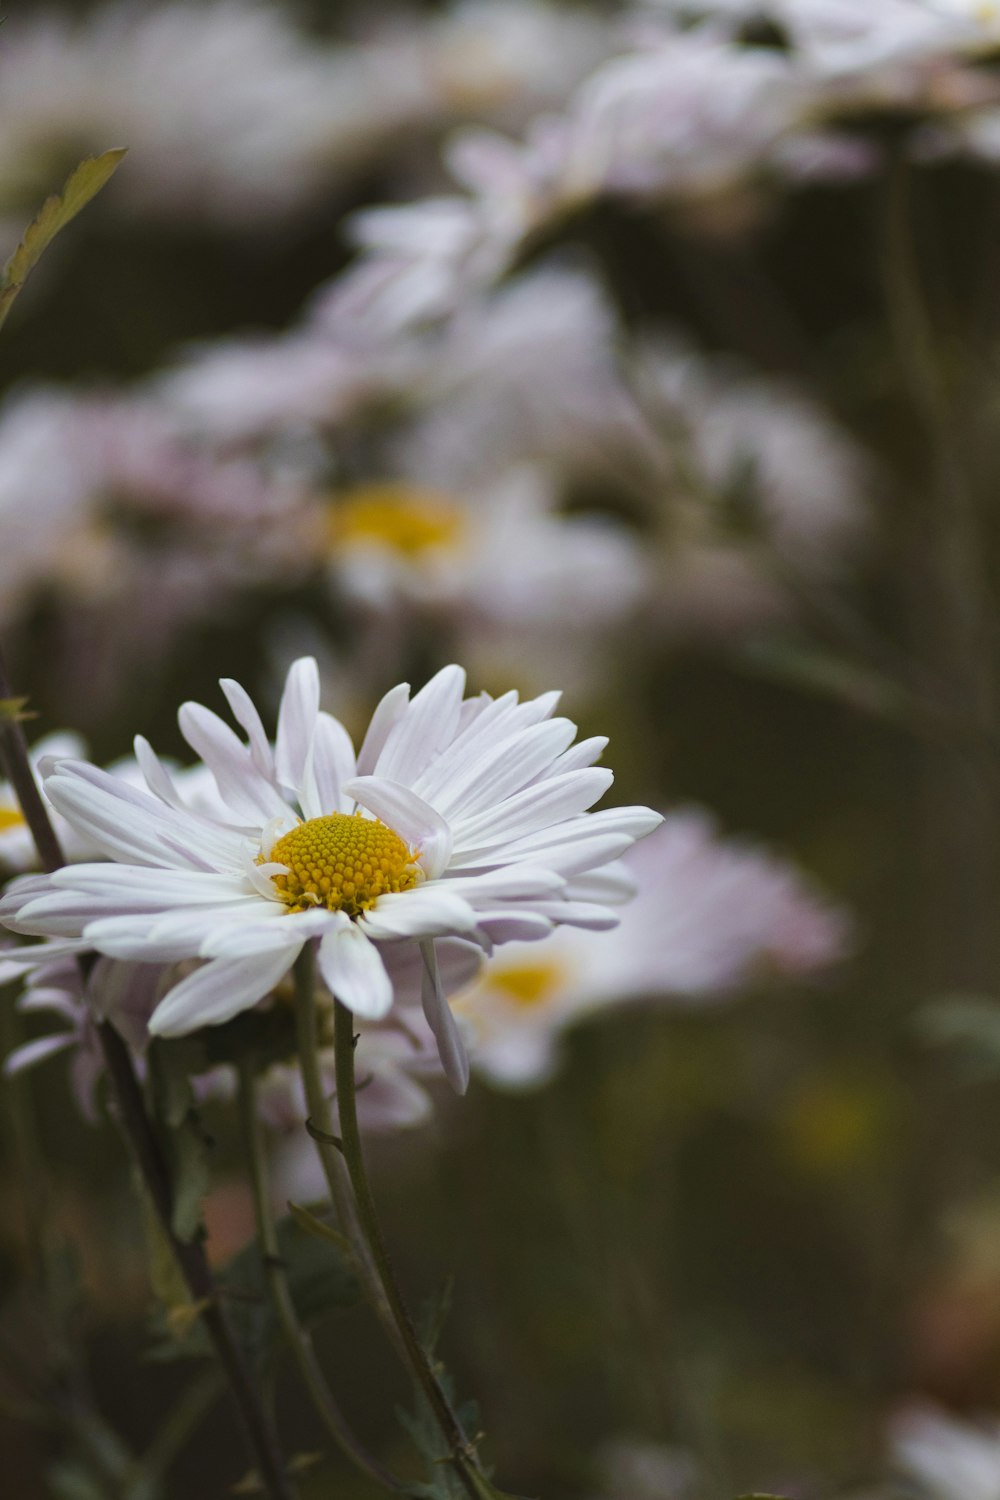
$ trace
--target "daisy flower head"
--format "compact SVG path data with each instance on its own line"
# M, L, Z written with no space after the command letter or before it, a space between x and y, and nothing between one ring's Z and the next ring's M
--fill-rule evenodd
M192 702L182 706L178 720L187 741L212 773L227 814L191 810L167 768L140 736L135 751L147 785L137 789L85 762L61 759L45 766L45 793L58 812L97 846L111 863L78 864L47 876L16 880L0 904L0 919L16 933L81 942L110 957L155 964L204 960L163 997L149 1021L151 1034L178 1035L225 1021L269 996L307 947L315 949L319 975L330 992L359 1017L377 1021L392 1009L395 989L383 955L392 945L419 943L422 960L422 1003L449 1080L463 1090L469 1074L464 1044L446 999L435 948L436 938L462 938L486 952L502 942L542 938L561 924L600 928L616 924L597 872L659 823L659 815L641 807L588 811L611 785L612 774L594 764L606 746L603 737L575 743L576 725L554 714L558 693L520 702L517 694L465 696L465 672L446 666L411 699L408 684L394 687L379 703L357 754L345 728L321 707L316 661L303 657L288 670L273 745L249 694L231 679L220 684L245 740L211 710Z

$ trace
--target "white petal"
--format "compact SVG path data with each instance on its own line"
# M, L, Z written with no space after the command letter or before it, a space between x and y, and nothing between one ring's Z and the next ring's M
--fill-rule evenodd
M124 863L194 869L209 860L223 870L238 860L243 838L232 830L218 827L182 809L168 807L156 797L86 763L63 763L59 771L46 779L45 790L49 799L77 831L88 837L111 858Z
M554 761L547 774L560 774L564 772L591 766L600 758L609 743L608 736L597 736L589 738L569 747Z
M381 699L373 714L363 743L357 759L357 771L359 775L370 775L374 770L388 735L409 704L409 684L404 683L394 687Z
M462 773L469 762L497 740L525 730L549 716L558 703L559 694L555 693L523 704L518 703L516 693L511 692L489 704L445 749L437 760L423 772L414 787L427 800L437 801L438 796L446 792L454 777Z
M501 736L458 772L437 799L437 806L446 816L467 818L502 802L542 775L572 742L576 733L576 726L567 719L553 719L509 736Z
M456 864L462 855L509 842L578 814L603 795L613 782L611 771L595 767L570 772L521 791L504 802L468 819L456 820L453 828Z
M182 799L167 768L156 754L149 742L142 735L136 735L133 744L136 760L148 787L151 792L167 805L179 808L184 806Z
M76 1042L77 1036L72 1032L65 1032L39 1038L20 1046L8 1055L4 1061L2 1071L5 1076L13 1076L35 1065L51 1055L64 1050Z
M329 927L337 924L338 914L324 910L283 915L280 919L258 925L233 924L205 938L199 948L202 957L240 957L254 953L275 952L284 947L300 948L308 938L320 935Z
M621 920L620 913L599 903L567 900L559 901L533 902L532 911L548 918L554 923L573 926L590 930L602 931L617 927Z
M342 724L330 714L319 713L314 740L313 771L318 799L322 812L347 811L343 790L346 782L357 774L353 745L349 734Z
M498 945L511 941L534 941L548 936L553 931L553 923L543 915L531 911L521 912L514 908L480 912L477 930L489 943Z
M457 728L465 682L465 673L460 667L453 665L442 669L420 690L389 732L375 768L375 775L410 785L453 737Z
M344 791L391 828L420 855L420 863L429 879L435 879L447 868L452 848L452 835L448 824L438 812L406 787L396 782L378 777L357 777L346 783Z
M325 934L319 945L319 968L325 982L332 994L357 1015L374 1020L380 1019L390 1010L393 999L392 985L376 946L365 935L357 924L345 919L344 923Z
M320 687L317 663L313 657L303 657L294 662L289 669L279 709L275 754L275 763L279 779L288 789L297 789L302 779L316 726L319 711Z
M433 883L410 891L382 896L372 909L361 916L361 924L371 936L382 939L443 935L467 932L476 926L478 918L471 904L456 893L451 893L445 883Z
M235 719L247 733L252 761L255 768L265 779L272 780L275 774L274 760L266 732L257 709L246 690L235 679L220 679L220 685Z
M529 864L516 864L489 871L451 878L441 884L447 892L461 895L474 905L480 905L498 900L517 900L549 897L564 890L566 883L562 875L541 865Z
M287 806L277 789L255 766L249 749L223 720L202 705L188 701L180 707L178 719L183 736L212 772L222 798L239 817L258 825L287 811Z
M284 948L279 953L239 959L218 959L208 962L172 989L159 1004L149 1020L149 1032L154 1035L179 1036L208 1025L220 1024L254 1005L272 991L295 961L296 951Z
M436 958L434 943L430 941L421 945L424 962L424 975L421 995L424 1014L437 1043L445 1075L457 1093L465 1094L469 1079L469 1060L463 1037L443 991Z

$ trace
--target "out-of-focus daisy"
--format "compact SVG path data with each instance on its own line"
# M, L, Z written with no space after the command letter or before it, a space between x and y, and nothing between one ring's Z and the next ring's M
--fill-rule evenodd
M29 829L10 782L0 780L0 874L30 869L37 864L37 852ZM29 756L36 773L42 761L49 757L80 757L86 753L84 742L79 736L68 732L54 732L37 741L29 750ZM92 853L91 846L77 839L71 826L49 806L49 815L53 819L57 833L69 857L75 857L81 850Z
M359 1015L378 1020L393 1006L393 986L379 951L383 943L419 941L425 958L424 1007L451 1080L463 1088L468 1077L464 1046L441 987L433 939L464 935L481 946L543 936L563 923L602 927L616 922L600 890L591 898L587 881L661 821L645 807L586 811L611 786L611 772L593 766L607 741L595 738L574 746L575 725L553 715L557 694L519 703L515 693L464 699L465 673L457 667L444 668L411 701L407 685L394 688L378 706L358 756L343 725L320 709L316 662L304 658L289 669L273 748L249 695L232 680L222 684L234 716L248 734L248 744L205 707L188 703L180 710L180 728L214 775L232 822L189 811L166 768L141 737L135 747L150 790L142 792L84 762L56 761L44 779L54 806L115 863L79 865L14 884L0 905L1 918L17 933L79 940L110 956L151 963L200 958L208 961L170 990L153 1013L151 1032L175 1035L227 1020L270 994L308 943L316 948L320 975L333 994Z
M639 547L622 525L599 517L559 515L553 486L542 472L522 466L477 493L462 495L396 482L364 485L332 498L327 528L331 578L347 594L383 608L405 599L440 613L450 613L487 621L539 625L567 618L583 629L590 618L604 623L623 614L637 601L645 577Z
M72 1052L70 1067L73 1095L84 1118L95 1119L95 1085L103 1070L103 1056L96 1032L97 1021L110 1020L135 1056L141 1059L148 1041L148 1021L162 992L167 975L160 965L122 963L102 956L91 965L86 977L75 953L58 951L59 945L52 945L52 957L28 972L26 985L16 1004L19 1011L28 1016L48 1015L59 1023L58 1028L16 1047L3 1061L3 1073L10 1077L61 1053ZM17 961L9 961L9 978L17 977ZM0 981L4 968L0 963Z
M977 1422L961 1420L927 1403L914 1406L899 1413L890 1425L891 1453L895 1463L929 1500L1000 1500L1000 1419L989 1417Z
M542 1085L556 1071L561 1034L584 1015L630 1000L667 997L675 1004L701 1004L723 998L760 976L806 977L846 954L850 929L845 915L822 898L796 870L758 846L720 838L706 813L690 810L667 815L660 829L629 852L619 866L602 873L632 880L639 894L623 909L620 925L606 933L561 930L538 945L511 944L488 962L479 981L455 1003L472 1028L474 1066L495 1082L513 1087ZM599 883L602 871L588 879Z

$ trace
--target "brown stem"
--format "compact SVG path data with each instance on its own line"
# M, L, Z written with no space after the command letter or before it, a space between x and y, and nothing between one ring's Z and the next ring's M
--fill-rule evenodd
M151 1125L129 1051L117 1031L105 1020L96 1027L119 1120L130 1144L146 1188L193 1301L201 1307L203 1323L230 1384L263 1485L272 1500L296 1500L274 1431L255 1389L250 1374L217 1297L214 1281L202 1245L182 1243L172 1229L173 1190L167 1165ZM50 872L64 865L65 858L34 777L21 724L9 715L0 720L0 754L46 871ZM0 655L0 699L12 700L14 696L2 657Z

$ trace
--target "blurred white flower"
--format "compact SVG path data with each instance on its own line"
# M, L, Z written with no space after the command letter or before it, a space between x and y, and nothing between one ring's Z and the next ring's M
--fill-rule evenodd
M421 32L422 48L435 95L459 117L486 118L509 127L523 122L535 111L560 103L577 83L602 59L611 44L606 21L594 10L578 4L572 7L535 0L462 0L441 14L431 16Z
M33 838L19 806L14 790L9 782L0 779L0 875L36 868L38 858ZM57 731L44 736L28 749L30 762L37 775L41 763L48 757L80 757L86 754L86 747L81 737L70 732ZM47 810L67 857L84 857L92 851L92 845L77 836L75 830L47 802Z
M670 35L661 44L605 62L578 90L569 109L569 135L562 188L569 197L590 197L604 191L658 195L714 192L728 187L764 160L775 142L801 119L804 92L788 57L769 48L738 47L705 27Z
M166 985L166 972L160 965L123 963L104 957L96 958L86 978L76 956L67 952L31 969L16 1008L26 1016L49 1015L61 1024L59 1028L18 1046L3 1060L3 1074L10 1077L62 1052L72 1051L70 1070L73 1095L82 1115L90 1121L96 1118L95 1086L103 1070L103 1056L96 1030L97 1022L107 1020L113 1024L140 1065L149 1039L148 1021Z
M918 1485L929 1500L1000 1500L1000 1420L992 1416L977 1422L960 1420L927 1403L900 1411L891 1424L889 1434L892 1457L901 1471Z
M414 419L393 445L401 464L428 484L450 486L480 483L526 460L542 461L567 473L593 478L596 471L613 471L624 449L649 459L655 447L644 417L618 369L618 348L622 336L612 307L595 276L582 269L550 264L520 275L462 310L433 346L416 395Z
M743 520L755 523L775 549L801 565L828 572L859 542L867 527L866 501L872 484L871 465L858 445L820 407L789 382L753 375L725 358L704 356L678 342L650 342L636 351L635 382L649 426L658 433L669 466L672 455L682 489L686 470L693 466L698 482L721 499L737 494L752 513Z
M620 924L607 932L559 932L538 945L514 944L487 962L478 983L455 1002L473 1030L473 1067L497 1084L513 1087L541 1086L557 1071L561 1033L583 1016L625 1002L666 996L675 1004L715 1002L760 979L808 977L847 954L851 927L844 913L824 899L794 867L754 844L719 837L709 816L696 809L667 814L661 827L615 866L587 877L597 899L623 899L632 885L638 894L622 909Z
M298 576L312 493L297 472L272 461L229 456L221 447L196 440L178 415L153 398L63 394L40 389L10 396L0 418L0 620L17 615L44 587L56 586L62 607L88 609L99 623L99 661L87 663L94 691L130 654L150 656L178 625L216 608L223 593L262 579ZM86 630L73 638L73 650L85 650ZM133 628L139 614L143 629Z
M191 213L255 223L262 212L280 215L317 190L325 175L324 153L351 127L352 107L359 101L349 72L331 71L323 52L294 31L283 8L253 0L164 0L156 5L133 0L111 0L88 15L70 17L54 9L9 18L0 52L0 122L6 147L0 169L0 203L36 197L40 179L51 178L53 160L75 162L84 152L120 142L130 147L129 165L108 196L130 209L162 216Z
M362 486L333 497L328 514L327 533L332 581L350 597L381 610L411 602L469 627L502 623L532 629L566 620L581 629L624 616L637 603L646 575L638 543L618 524L595 517L560 515L556 508L557 491L542 471L521 467L489 486L465 495L427 489L397 481Z
M597 1455L603 1482L597 1500L699 1500L704 1491L705 1479L700 1463L694 1453L680 1447L623 1437L604 1444Z

